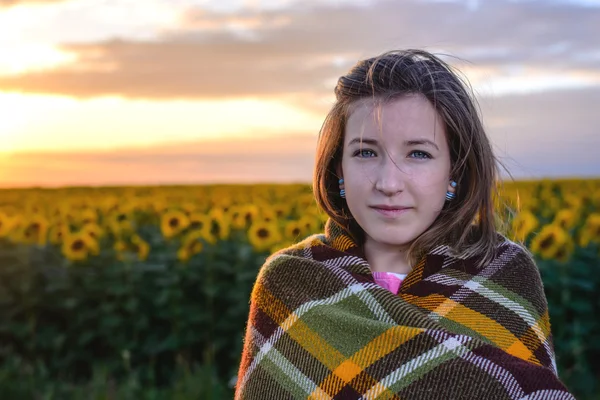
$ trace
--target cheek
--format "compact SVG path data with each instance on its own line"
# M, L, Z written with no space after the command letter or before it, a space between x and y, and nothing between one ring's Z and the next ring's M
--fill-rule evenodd
M436 171L437 172L421 174L420 176L415 176L412 182L413 186L417 192L421 195L428 196L433 196L434 199L440 196L440 195L445 196L447 189L448 182L445 177L440 174Z

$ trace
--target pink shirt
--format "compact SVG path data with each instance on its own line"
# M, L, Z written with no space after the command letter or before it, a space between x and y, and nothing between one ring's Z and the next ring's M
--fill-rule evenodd
M376 283L392 292L393 294L397 294L402 282L407 275L408 274L404 274L389 272L372 272L372 274Z

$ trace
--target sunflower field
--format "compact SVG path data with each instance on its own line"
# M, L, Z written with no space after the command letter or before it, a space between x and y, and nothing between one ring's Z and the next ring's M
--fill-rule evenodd
M232 397L253 282L267 255L323 230L327 215L317 208L310 184L284 185L230 185L78 188L3 190L0 199L0 343L0 398L92 399L224 399ZM497 204L500 218L505 223L500 232L530 248L540 268L548 300L560 377L578 398L596 398L600 392L600 319L600 298L596 296L600 281L600 180L505 181Z

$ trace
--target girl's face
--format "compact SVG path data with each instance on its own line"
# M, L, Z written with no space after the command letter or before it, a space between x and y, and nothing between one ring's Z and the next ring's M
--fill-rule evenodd
M404 248L425 231L436 219L444 205L446 191L455 191L450 185L450 172L451 164L445 129L441 119L429 101L423 95L408 95L377 106L371 101L361 100L348 119L345 132L342 162L337 171L339 177L343 177L347 203L352 216L365 232L367 242L374 241L381 245ZM385 215L374 207L380 205L403 208L403 211Z

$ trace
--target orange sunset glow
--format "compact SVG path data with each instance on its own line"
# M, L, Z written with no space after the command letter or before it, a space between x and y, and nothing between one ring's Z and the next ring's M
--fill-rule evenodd
M216 182L310 182L318 131L332 103L335 83L357 60L396 48L423 48L445 56L471 83L497 154L516 177L600 176L599 146L600 46L596 39L600 33L600 3L591 1L526 2L486 1L357 1L220 1L152 0L148 1L54 0L36 1L0 0L0 187L193 183Z

